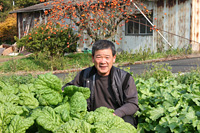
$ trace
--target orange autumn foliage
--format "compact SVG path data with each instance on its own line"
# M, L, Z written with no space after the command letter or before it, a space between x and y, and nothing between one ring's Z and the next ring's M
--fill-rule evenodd
M5 42L10 43L14 43L14 36L18 35L17 34L17 23L16 14L10 14L12 15L8 15L8 16L4 22L0 23L0 43L4 43Z

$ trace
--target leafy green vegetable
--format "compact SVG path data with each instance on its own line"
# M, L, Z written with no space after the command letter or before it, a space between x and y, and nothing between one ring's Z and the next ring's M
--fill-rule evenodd
M87 112L87 102L84 97L82 93L80 92L75 92L75 93L70 99L70 115L73 117L79 118L80 119L84 117Z
M92 125L91 125L85 121L83 120L74 118L74 119L69 121L62 125L57 129L53 132L58 133L76 133L74 132L81 133L90 133L91 131Z
M116 132L133 133L137 130L133 126L128 123L124 122L122 118L113 115L114 110L103 107L99 108L93 112L87 112L87 103L86 99L90 97L90 89L82 87L70 86L66 87L62 93L61 88L61 81L57 77L52 74L48 73L43 75L38 76L31 84L16 84L11 85L8 83L0 81L0 132L11 133L40 132L44 133L59 132L75 133L74 132L84 133L107 132L113 133ZM198 126L198 120L193 124Z
M50 89L56 91L60 93L62 92L61 87L62 89L62 85L60 79L56 76L50 73L45 73L47 74L39 75L37 80L35 82L35 88L39 90L48 89Z
M124 122L125 121L121 118L113 115L114 111L114 110L106 108L107 107L99 107L101 108L97 108L94 112L88 112L86 116L84 118L86 121L87 122L93 125L92 130L95 132L115 132L130 133L135 133L137 132L135 128L135 127L128 123Z
M22 115L24 111L23 107L15 105L11 103L3 103L5 104L0 104L0 131L2 132L6 132L7 129L8 131L9 126L13 119L18 119L14 117L17 116ZM13 124L10 126L15 126L13 121Z
M61 83L61 82L59 78L54 75L50 73L46 73L48 74L40 75L39 74L38 79L36 79L34 86L36 90L35 89L37 96L38 100L41 106L42 105L56 105L61 102L63 98L61 94L62 93L61 86L62 88Z
M43 106L52 105L56 105L61 102L62 102L63 97L62 96L59 92L49 89L44 89L42 90L36 90L36 92L37 96L36 96L38 100L40 105L45 105Z
M69 122L67 121L71 120L70 113L70 107L69 103L64 103L66 104L63 104L55 108L54 107L54 111L58 114L60 114L61 117L64 122Z
M29 108L33 109L37 107L38 105L39 107L39 103L37 99L35 98L33 93L20 93L18 94L19 100L19 104L22 105L27 106Z
M29 117L30 118L25 118L18 116L20 115L15 115L17 116L13 116L15 117L13 118L5 131L5 133L26 133L26 130L31 126L35 123L34 122L33 118Z
M0 103L4 104L2 103L8 103L17 104L19 101L19 97L17 95L13 94L5 95L1 92L0 93Z
M37 115L36 121L38 125L42 126L45 129L49 131L53 131L62 125L60 124L63 124L63 120L62 122L60 115L55 113L55 110L54 112L53 108L47 106L45 107L40 111L34 112L39 114L34 114L33 117L35 117Z
M70 97L73 95L74 95L75 92L80 92L84 95L85 99L88 99L90 96L90 89L86 87L79 87L72 85L65 87L64 90L64 95L66 95Z
M18 89L12 86L7 83L0 81L0 91L5 95L13 94L17 94L18 93Z
M139 103L140 111L136 112L139 118L139 122L138 131L141 132L149 131L156 132L192 132L199 131L198 125L200 118L197 112L200 110L200 89L199 91L200 84L200 80L198 79L194 83L194 78L191 85L179 83L175 78L166 79L161 82L159 82L153 78L147 80L139 79L136 80L136 84L138 91Z
M32 84L20 84L18 88L19 88L19 92L22 93L31 93L35 91L34 85Z

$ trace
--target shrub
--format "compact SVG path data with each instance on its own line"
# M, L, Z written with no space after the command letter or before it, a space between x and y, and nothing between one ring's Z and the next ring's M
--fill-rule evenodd
M28 51L35 53L48 51L50 53L50 57L51 57L58 56L56 55L62 56L67 52L72 52L76 51L77 43L78 39L79 39L77 34L75 34L73 30L70 28L63 28L58 24L54 26L50 27L44 24L40 26L32 29L30 33L19 40L20 39L16 38L17 42L17 45L19 48L24 46Z

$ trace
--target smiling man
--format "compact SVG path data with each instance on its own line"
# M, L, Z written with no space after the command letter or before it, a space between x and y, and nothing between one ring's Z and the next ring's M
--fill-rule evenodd
M64 88L69 85L74 85L79 86L86 87L90 88L91 94L89 99L87 99L88 107L88 111L93 111L98 108L102 106L113 109L115 110L114 115L116 115L124 119L124 121L131 123L132 125L136 127L137 126L137 122L135 118L133 116L137 111L139 109L138 104L138 99L137 90L134 81L133 77L130 74L123 70L113 66L113 64L115 61L116 57L116 53L115 46L111 41L105 40L99 40L94 43L92 49L92 60L95 66L87 68L81 71L72 81L68 83L64 86L62 87Z

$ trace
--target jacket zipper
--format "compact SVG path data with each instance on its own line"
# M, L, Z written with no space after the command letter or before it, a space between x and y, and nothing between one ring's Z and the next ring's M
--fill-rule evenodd
M91 101L91 107L93 111L94 108L94 96L95 90L94 92L95 88L94 89L95 85L95 77L96 75L94 73L92 83L93 88L92 86L93 90L92 88Z

